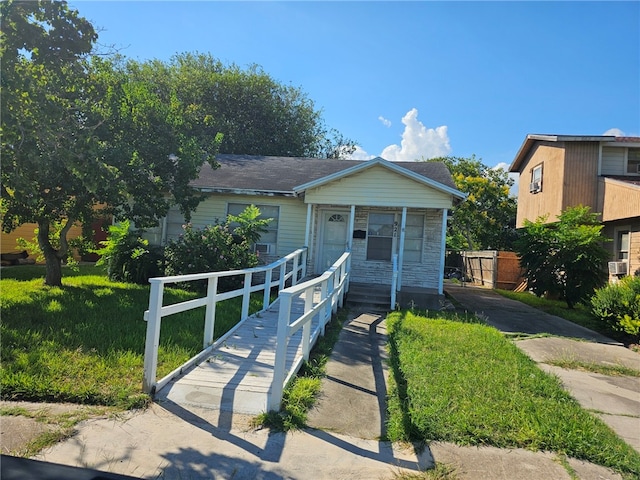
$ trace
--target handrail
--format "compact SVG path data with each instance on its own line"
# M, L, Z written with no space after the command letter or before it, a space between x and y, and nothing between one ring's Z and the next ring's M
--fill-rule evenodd
M291 284L296 285L298 281L306 276L307 248L303 247L268 265L246 269L220 272L212 272L173 276L158 277L149 279L151 286L148 310L144 312L144 319L147 323L144 363L143 391L152 394L159 390L181 372L202 360L212 350L225 340L228 334L213 343L216 306L217 302L236 297L243 296L240 323L248 318L251 293L264 290L263 303L263 311L270 307L270 289L278 285L279 290L284 290L287 281L291 278ZM203 342L203 350L160 380L156 380L157 362L161 323L163 317L203 306L206 306ZM173 283L195 281L198 280L207 280L207 294L203 297L179 303L163 306L164 285ZM242 288L222 293L217 292L219 278L244 275L244 283ZM252 286L253 275L264 272L265 277L263 282ZM279 269L279 278L273 280L273 272ZM291 262L291 270L286 269Z
M280 304L277 332L274 375L267 405L268 410L279 410L281 404L284 387L297 372L304 361L308 360L310 351L320 335L324 335L325 326L331 319L332 313L337 312L338 307L342 307L345 295L349 287L351 252L345 252L330 268L319 277L287 288L279 292ZM302 356L294 360L292 365L287 371L286 366L287 350L290 338L302 328ZM305 298L304 312L300 317L291 319L291 310L293 299L301 296ZM315 330L311 330L312 320L317 317L318 321Z

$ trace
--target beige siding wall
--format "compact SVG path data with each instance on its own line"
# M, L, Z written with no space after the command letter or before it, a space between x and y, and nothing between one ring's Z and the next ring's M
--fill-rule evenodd
M640 187L623 182L607 178L599 178L599 198L600 210L602 213L602 220L605 222L627 218L640 217Z
M556 216L562 212L562 194L564 174L564 143L546 143L542 142L534 147L527 160L523 163L520 176L520 186L518 196L518 203L516 228L524 227L524 219L535 221L539 216L548 215L548 222L556 222ZM529 192L529 185L533 168L541 164L543 165L542 191L534 194Z
M611 222L607 222L603 230L603 235L613 240L605 244L605 248L609 251L610 257L610 261L615 261L619 260L615 256L615 234L618 229L629 230L630 234L628 266L628 273L633 276L636 271L640 271L640 216L635 218Z
M382 166L376 166L320 187L308 190L305 194L305 202L317 204L334 204L338 201L341 205L376 206L404 206L418 208L426 206L434 208L451 208L452 196L389 170Z
M625 175L625 148L603 147L602 152L602 158L601 175Z
M562 210L570 207L580 205L589 206L594 213L601 213L597 201L599 144L594 142L565 142L564 176L562 179L563 191Z

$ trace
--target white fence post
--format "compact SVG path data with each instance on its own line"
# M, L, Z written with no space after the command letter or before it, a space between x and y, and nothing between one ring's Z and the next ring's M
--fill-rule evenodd
M264 287L263 306L264 311L269 307L270 303L270 296L272 277L272 270L270 267L265 273L265 283Z
M159 342L161 321L161 312L164 284L160 281L154 279L150 279L151 287L149 302L149 315L147 321L147 325L145 349L144 364L143 391L153 395L155 391L157 364L157 358Z
M293 260L292 273L292 281L291 286L296 285L298 282L298 272L299 260L299 256L296 255Z
M286 267L287 263L286 261L281 264L280 269L279 286L279 290L283 290L285 288L286 274Z
M249 314L250 300L251 292L252 272L247 272L244 276L244 288L242 306L241 320L248 318Z
M284 386L286 363L286 358L288 343L288 333L292 300L291 294L285 293L281 296L277 330L276 349L274 368L274 374L270 397L269 399L268 410L280 410Z
M312 320L308 320L304 325L302 329L302 351L303 357L305 361L309 359L310 348L311 332ZM313 306L313 301L314 289L310 288L305 291L305 299L304 312L305 314L312 310Z
M325 327L328 322L328 318L331 316L327 314L329 310L325 304L321 309L319 314L320 318L321 332L324 337L325 331ZM328 281L324 280L321 284L320 297L320 302L324 301L327 297L328 293L328 286L327 288Z
M205 322L203 344L203 349L211 345L213 341L215 325L216 303L217 288L218 282L218 277L209 277L207 285L207 299L205 315Z

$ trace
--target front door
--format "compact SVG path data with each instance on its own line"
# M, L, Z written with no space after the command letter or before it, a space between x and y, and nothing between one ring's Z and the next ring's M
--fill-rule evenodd
M322 211L319 250L317 271L320 273L326 270L346 251L348 243L349 213L336 211Z

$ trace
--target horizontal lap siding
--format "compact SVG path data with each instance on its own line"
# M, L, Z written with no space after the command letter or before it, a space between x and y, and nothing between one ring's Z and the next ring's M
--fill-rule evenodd
M232 196L222 195L211 195L204 200L192 214L191 223L194 227L199 228L215 224L217 220L221 223L225 221L228 203L252 204L257 205L276 205L280 206L277 246L277 253L268 257L281 257L303 246L305 237L306 213L306 206L299 199L284 197L266 197L236 195ZM177 207L173 207L167 217L168 240L177 239L183 230L182 226L186 222Z
M305 192L305 202L316 204L332 204L387 207L392 206L399 207L404 206L418 208L430 207L435 208L450 208L452 201L451 195L391 171L381 166L377 166L330 183L326 185L311 189Z
M604 178L600 180L600 185L602 192L602 202L601 211L603 222L627 218L640 217L640 187Z

